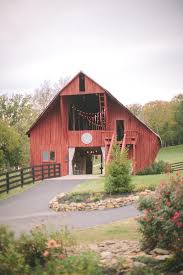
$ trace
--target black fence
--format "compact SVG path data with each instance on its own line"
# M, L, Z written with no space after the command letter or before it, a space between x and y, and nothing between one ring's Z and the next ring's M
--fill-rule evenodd
M46 164L29 167L20 169L13 171L0 174L0 194L6 192L8 193L11 190L18 187L22 187L25 185L49 178L58 177L62 174L61 173L60 164L53 163L51 164Z
M174 171L178 171L183 170L183 162L179 162L175 163L172 163L171 166L171 170Z

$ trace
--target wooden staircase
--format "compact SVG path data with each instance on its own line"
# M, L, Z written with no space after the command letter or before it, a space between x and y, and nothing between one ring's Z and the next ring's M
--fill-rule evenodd
M107 155L106 160L106 164L108 164L111 157L112 148L115 140L116 140L115 135L115 133L113 133L112 138L106 138L105 143L105 147L107 150L106 149L107 154L105 155Z
M132 145L135 151L135 146L137 142L138 138L138 132L136 131L126 131L122 140L122 141L117 142L119 145L122 153L124 151L127 144ZM111 137L105 137L105 144L106 160L106 164L108 164L111 158L112 148L115 141L116 143L116 135L114 132ZM134 151L134 155L135 157L135 153ZM136 160L134 159L133 159L134 161Z

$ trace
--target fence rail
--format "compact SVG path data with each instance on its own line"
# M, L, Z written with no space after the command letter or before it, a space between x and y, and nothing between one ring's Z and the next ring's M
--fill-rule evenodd
M52 164L46 164L29 167L24 168L13 171L0 174L0 194L6 192L8 193L11 190L18 187L22 187L25 185L36 182L37 181L49 178L58 177L59 177L61 173L60 164L54 163L50 163Z
M178 171L183 170L183 162L179 162L175 163L172 163L171 166L171 170L174 171Z

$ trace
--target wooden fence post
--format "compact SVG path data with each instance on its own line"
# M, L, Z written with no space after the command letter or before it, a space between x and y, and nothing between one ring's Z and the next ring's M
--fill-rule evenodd
M33 183L35 183L35 174L34 165L32 168L32 175Z
M21 187L23 187L24 182L23 173L23 169L20 170L21 182Z
M50 178L50 165L52 164L48 164L48 178Z
M54 177L56 177L56 164L54 162Z
M7 189L7 193L9 193L9 173L7 171L6 175L6 179Z
M44 180L44 166L43 168L44 164L42 164L42 180Z

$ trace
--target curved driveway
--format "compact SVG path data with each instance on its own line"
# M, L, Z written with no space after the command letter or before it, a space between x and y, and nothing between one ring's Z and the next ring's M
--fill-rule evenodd
M76 179L67 180L63 178L45 180L41 183L36 185L29 189L24 192L14 196L6 200L0 202L0 224L7 224L18 234L22 232L30 230L37 225L45 224L49 227L58 229L62 226L67 226L70 228L78 228L89 227L101 224L109 223L118 220L126 219L127 218L137 216L139 213L133 205L125 206L125 207L106 210L96 211L85 211L65 212L61 212L57 213L52 210L48 208L48 202L56 195L61 192L67 192L73 189L73 187L80 183L84 182L86 180L74 180Z

